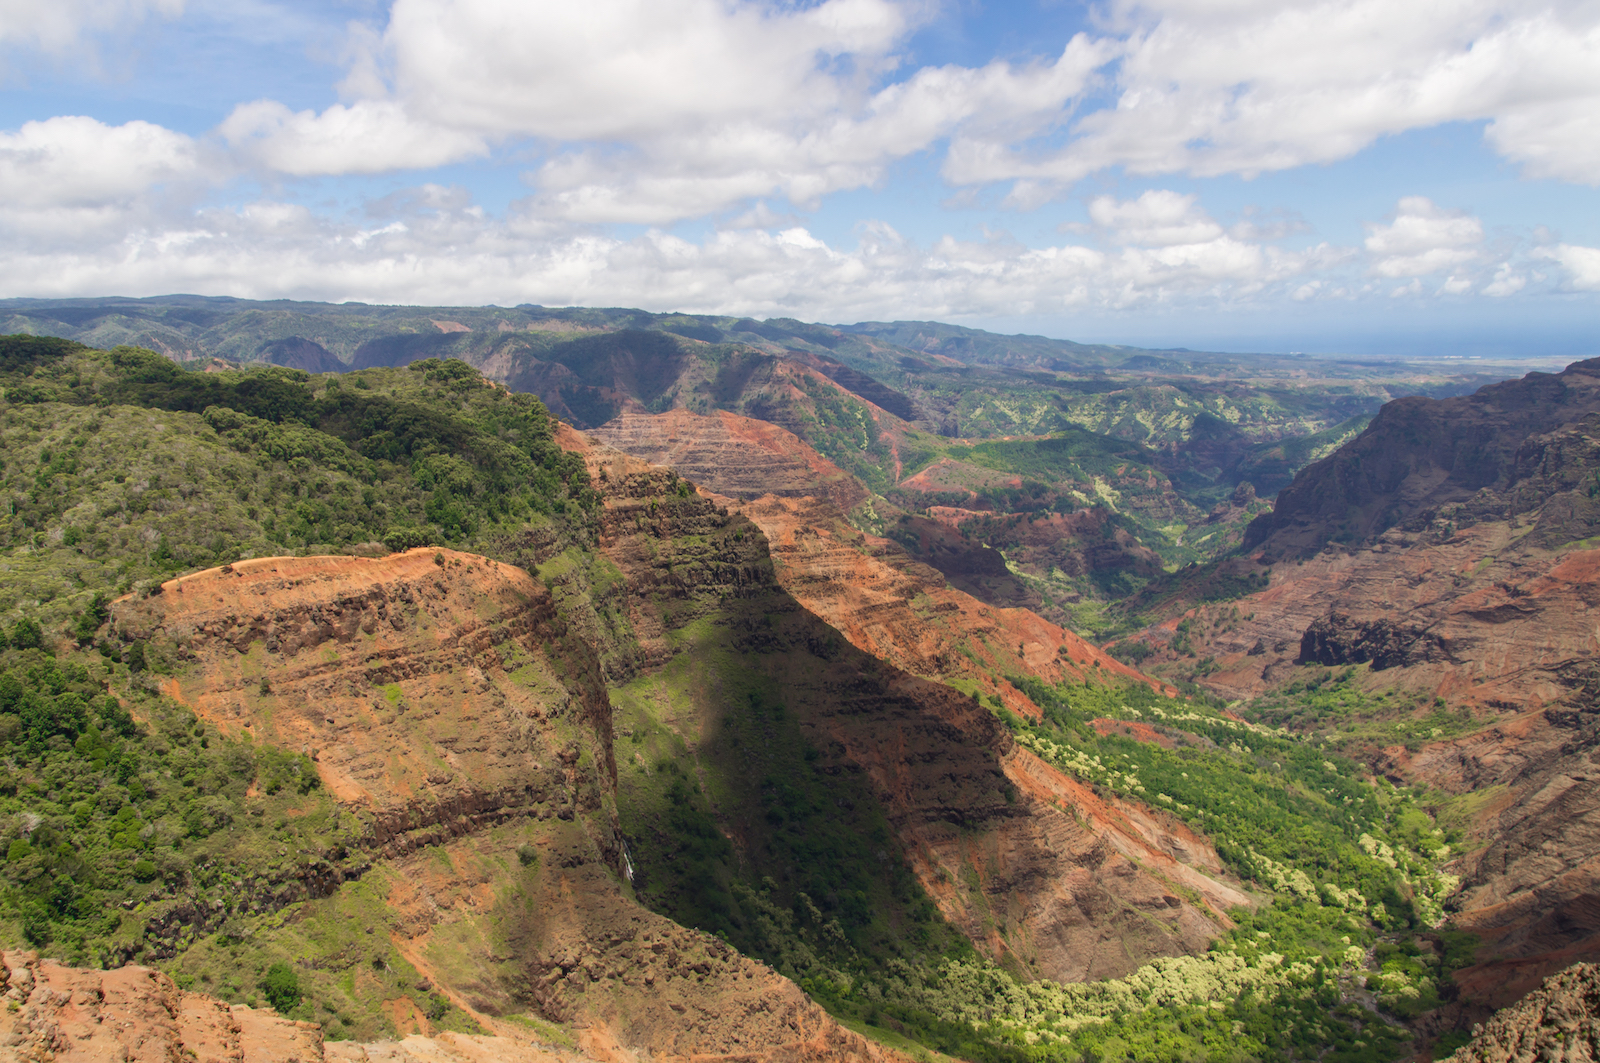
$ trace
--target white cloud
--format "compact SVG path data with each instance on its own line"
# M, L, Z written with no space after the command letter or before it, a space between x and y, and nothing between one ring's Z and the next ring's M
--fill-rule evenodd
M222 127L229 140L253 142L257 160L290 173L339 173L427 167L481 153L490 141L530 137L555 144L614 145L610 151L580 150L546 168L555 205L576 217L633 220L700 212L707 196L673 187L720 175L733 185L716 206L783 186L782 173L743 175L738 171L818 168L796 142L801 135L827 136L831 117L864 101L870 77L909 24L901 6L884 0L833 0L802 10L708 0L588 0L580 4L528 3L519 0L395 0L385 32L354 29L352 72L344 87L358 96L350 105L295 114L266 100L239 108ZM700 159L700 166L654 168L642 181L621 179L669 142L680 145L670 160ZM853 72L834 73L830 61L847 56ZM611 184L597 188L589 177L603 172ZM823 156L848 155L848 145L837 145Z
M354 27L345 104L300 114L267 100L241 106L221 130L256 163L299 176L424 168L527 142L545 157L529 177L545 221L665 223L781 197L808 210L829 193L878 183L893 160L943 147L943 176L958 187L1012 182L1007 206L1032 210L1084 176L1118 166L1131 173L1253 174L1347 158L1386 135L1458 121L1487 121L1487 142L1530 175L1600 182L1600 14L1592 0L1554 0L1536 9L1502 0L1442 0L1398 5L1389 0L1113 0L1100 36L1076 35L1052 61L904 69L896 51L936 5L916 0L828 0L811 7L773 0L586 0L581 5L499 0L395 0L386 28ZM1090 89L1111 86L1114 103L1083 111ZM1261 237L1247 226L1232 235L1247 242Z
M359 101L351 105L334 105L318 115L311 111L293 112L279 102L263 100L237 106L217 130L239 153L278 172L300 176L351 173L376 173L402 168L428 168L487 153L483 138L468 132L418 122L393 101Z
M64 116L25 124L14 132L0 132L0 219L19 236L47 236L58 239L103 239L106 227L125 227L152 209L151 189L164 184L195 181L203 172L197 147L189 137L139 120L112 127L88 117Z
M1573 289L1588 291L1600 291L1600 249L1577 245L1560 244L1540 251L1541 256L1557 261L1568 272L1570 285Z
M1195 205L1198 197L1165 190L1151 190L1143 193L1136 200L1118 201L1112 196L1095 197L1089 204L1089 214L1095 223L1116 233L1118 240L1136 245L1162 247L1206 243L1217 240L1225 234L1223 228Z
M831 76L819 68L819 58L848 55L870 65L906 32L908 21L902 6L882 0L830 0L817 7L800 10L707 0L588 0L582 3L527 3L522 0L396 0L382 42L398 94L422 118L489 133L517 133L559 140L631 140L653 136L664 127L735 122L798 112L826 114L854 89L849 76Z
M1386 225L1369 224L1365 248L1375 258L1371 269L1379 276L1394 278L1422 276L1476 262L1482 255L1483 229L1479 218L1441 209L1425 196L1401 198L1393 223Z
M994 144L981 154L952 151L944 172L954 181L975 182L1015 179L1036 202L1045 190L1115 165L1136 173L1253 174L1349 157L1385 135L1457 121L1490 120L1488 142L1531 174L1589 183L1600 181L1595 161L1600 139L1600 9L1585 0L1558 0L1535 7L1498 0L1439 0L1424 5L1386 0L1293 0L1265 3L1206 0L1124 0L1113 5L1112 20L1125 51L1115 74L1116 103L1081 116L1065 145Z
M1494 279L1482 289L1482 293L1491 297L1500 298L1512 295L1522 290L1527 284L1526 276L1516 273L1510 263L1503 263L1496 271Z
M21 249L0 259L0 287L19 294L60 295L110 291L154 294L179 290L224 291L244 296L431 303L520 303L611 305L839 320L901 315L934 317L1019 316L1092 308L1247 302L1270 290L1287 289L1337 258L1320 252L1290 255L1222 235L1202 243L1108 249L1071 244L1032 249L1005 239L965 241L948 238L919 246L880 222L863 226L855 248L833 246L804 227L722 229L695 243L657 230L627 240L578 231L527 235L525 218L491 219L460 189L426 186L369 205L368 218L337 222L298 204L262 200L236 209L176 213L164 224L148 223L92 247Z
M182 13L185 0L0 0L0 45L36 47L50 53L61 54L78 46L84 34L111 29L137 21L151 14L171 17Z

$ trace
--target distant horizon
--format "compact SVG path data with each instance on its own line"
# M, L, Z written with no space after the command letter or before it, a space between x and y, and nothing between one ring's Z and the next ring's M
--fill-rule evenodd
M658 310L626 303L553 305L530 302L431 303L408 301L383 302L325 299L259 299L246 296L176 292L157 295L0 296L0 308L30 304L92 303L113 300L159 303L164 300L219 300L232 302L306 304L335 307L474 309L533 307L548 310L613 309L707 317L749 317L760 321L790 319L835 327L855 327L863 324L919 321L977 330L1000 336L1031 337L1089 345L1113 346L1155 351L1186 351L1196 354L1299 356L1322 360L1364 360L1565 365L1600 355L1600 330L1584 329L1579 321L1540 341L1519 335L1520 330L1441 324L1429 332L1413 321L1405 329L1353 331L1348 325L1324 330L1332 335L1322 346L1312 342L1320 329L1311 327L1290 336L1273 329L1223 331L1200 326L1185 334L1172 326L1143 332L1138 321L1119 321L1126 331L1112 332L1113 324L1102 319L1088 322L971 319L967 320L901 316L862 318L853 321L808 319L792 314L735 314L673 309Z

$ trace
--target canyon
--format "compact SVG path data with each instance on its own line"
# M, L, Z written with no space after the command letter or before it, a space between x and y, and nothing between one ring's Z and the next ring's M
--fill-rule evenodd
M890 386L821 351L751 349L566 321L518 339L550 354L528 362L497 346L489 372L542 394L575 425L436 352L482 335L477 318L439 314L432 330L358 348L369 368L341 377L228 368L191 379L145 351L92 352L59 343L20 353L27 380L6 391L6 438L40 458L9 469L11 565L45 623L7 629L4 733L29 765L0 776L17 933L121 971L98 972L17 953L15 1046L87 1025L95 998L148 1014L150 1051L235 1058L888 1060L909 1044L967 1054L962 1037L1011 1038L971 1002L1079 993L1078 1003L1216 963L1266 973L1284 905L1366 934L1386 927L1412 955L1451 956L1448 990L1414 1029L1482 1018L1598 948L1593 626L1599 373L1587 363L1457 398L1395 402L1266 506L1244 482L1199 508L1166 456L1075 429L1025 439L935 441L929 392ZM257 1010L246 972L291 959L306 990L298 1027ZM117 912L92 923L70 880L81 850L122 876ZM1068 626L1113 606L1155 622L1100 647ZM1403 1008L1381 943L1366 959L1383 1008ZM1300 832L1322 863L1310 878L1268 822ZM113 571L101 521L144 551ZM240 765L233 798L196 765L209 745L219 770ZM1176 544L1212 539L1222 559L1188 565ZM62 772L106 772L100 799ZM242 849L204 842L233 819ZM32 814L34 796L61 804L47 823ZM315 361L310 341L274 353ZM1280 988L1275 1023L1299 1006Z
M1438 698L1469 720L1460 738L1419 733L1369 751L1374 771L1470 801L1471 843L1454 865L1463 879L1451 922L1484 938L1488 960L1455 976L1467 991L1496 1006L1515 1000L1555 970L1600 954L1600 717L1593 661L1600 646L1592 611L1600 601L1600 554L1590 541L1600 519L1593 486L1600 431L1600 362L1589 361L1445 400L1410 399L1388 405L1358 439L1302 471L1271 513L1249 525L1242 554L1203 572L1174 579L1178 592L1158 607L1166 618L1129 641L1149 648L1145 667L1167 674L1198 657L1210 662L1204 684L1227 697L1250 698L1336 670L1349 670L1354 690L1408 693L1418 706L1397 719L1427 718ZM1218 604L1193 604L1212 585L1255 581L1266 587Z

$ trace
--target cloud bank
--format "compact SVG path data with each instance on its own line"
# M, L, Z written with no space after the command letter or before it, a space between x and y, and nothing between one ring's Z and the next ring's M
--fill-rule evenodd
M1364 0L1111 0L1093 25L1042 58L920 66L907 48L938 7L922 0L587 0L582 5L516 0L394 0L381 23L351 25L339 102L300 111L271 98L239 102L212 132L192 137L148 122L57 116L0 132L0 276L14 293L224 291L240 295L464 302L618 303L759 315L996 317L1100 308L1279 305L1383 296L1434 300L1600 291L1600 251L1550 236L1489 240L1477 215L1410 194L1348 246L1296 239L1307 226L1293 217L1217 219L1195 194L1168 189L1085 196L1087 221L1040 247L993 239L909 241L884 224L863 219L852 247L828 245L797 218L837 192L880 186L899 161L926 159L959 194L991 191L1019 212L1068 195L1084 177L1252 175L1350 158L1388 134L1477 121L1487 146L1531 178L1600 185L1600 8L1587 0L1554 0L1536 8L1499 0L1443 0L1423 6ZM0 44L50 51L133 20L181 15L183 0L68 0L51 6L15 0L0 7ZM528 193L495 218L463 191L430 182L429 170L478 160L521 169ZM283 190L327 178L411 173L414 187L351 212L305 206ZM740 217L690 241L667 231L675 222Z

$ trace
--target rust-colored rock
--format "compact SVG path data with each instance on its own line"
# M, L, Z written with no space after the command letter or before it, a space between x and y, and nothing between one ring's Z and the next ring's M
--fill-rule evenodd
M68 967L30 952L10 949L4 953L3 990L6 1006L0 1009L0 1056L30 1063L272 1063L322 1063L323 1041L321 1027L180 990L161 972L139 965L104 971Z
M679 409L661 415L625 413L590 433L594 438L651 464L673 468L689 480L718 494L740 499L752 499L768 494L780 496L823 495L845 512L867 499L869 493L857 481L783 427L724 411L707 416Z
M169 640L194 664L167 685L169 693L224 730L311 754L328 789L344 803L372 811L378 843L408 848L448 838L461 821L491 822L515 809L592 811L613 775L609 706L593 660L558 619L548 592L521 569L455 551L422 548L385 558L324 557L251 559L166 582L158 595L118 600L114 621L125 637ZM585 750L600 770L584 778L573 770ZM613 862L615 841L601 842Z
M119 600L112 611L119 632L175 646L185 665L165 690L223 729L312 753L323 782L365 825L373 867L358 862L341 873L381 875L396 918L393 945L449 999L493 1029L496 1015L532 1010L582 1029L602 1060L647 1050L656 1059L845 1060L868 1063L886 1058L874 1045L840 1027L788 980L715 939L652 914L625 897L614 807L611 712L594 653L560 618L548 590L524 570L478 556L428 548L383 558L260 558L166 582L157 595ZM537 874L509 880L518 844L531 844L541 853ZM290 1063L282 1054L261 1057L261 1063ZM254 1018L234 1016L247 1034ZM213 1029L205 1043L228 1043Z
M1447 1058L1448 1063L1544 1063L1551 1060L1566 1063L1592 1063L1600 1058L1600 966L1581 963L1548 978L1544 983L1516 1004L1506 1008L1474 1031L1474 1040Z
M693 1006L661 1007L656 1029L634 1029L622 1040L616 1027L592 1022L578 1025L578 1051L547 1043L517 1023L485 1019L493 1035L445 1032L374 1043L325 1042L320 1026L179 989L163 973L141 965L106 971L67 967L31 952L5 951L0 986L7 1006L0 1010L0 1059L29 1063L576 1063L582 1059L610 1063L635 1058L639 1047L649 1047L653 1058L689 1062L774 1060L783 1063L902 1063L906 1058L840 1028L790 985L788 994L770 994L773 974L759 980L744 971L746 1003L715 996L713 978L704 984L690 972L699 993L666 992L669 1003L688 998ZM778 1045L764 1044L761 1027L780 1027L785 1037ZM650 978L650 964L639 963L640 977Z

